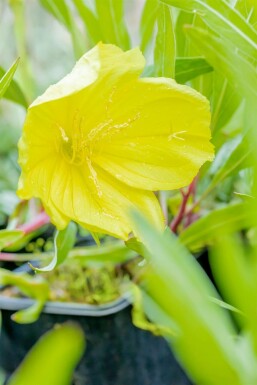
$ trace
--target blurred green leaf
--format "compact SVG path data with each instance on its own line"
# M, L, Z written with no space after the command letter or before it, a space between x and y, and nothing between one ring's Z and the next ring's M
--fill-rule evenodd
M166 4L180 8L184 10L193 12L200 16L204 21L214 32L219 34L223 39L238 47L246 54L250 57L256 60L257 38L257 34L253 27L243 18L241 14L236 11L229 3L224 0L204 0L206 1L198 0L161 0Z
M204 58L196 57L189 57L185 58L177 58L176 61L175 67L176 71L175 76L176 81L183 84L190 80L194 79L196 77L209 72L213 71L213 69Z
M22 106L26 108L28 107L28 104L24 94L23 93L17 82L13 79L11 79L11 80L8 87L6 91L5 90L4 98L21 105ZM5 73L5 71L1 66L0 68L0 77L3 77Z
M249 228L254 225L254 220L251 214L251 206L246 203L239 203L237 204L229 205L221 209L217 209L214 211L201 218L185 229L180 235L180 241L187 247L192 250L198 250L207 245L213 244L214 239L218 236L237 231Z
M257 7L256 0L237 0L235 5L235 9L237 9L244 17L248 22L249 24L250 22L255 29L257 28Z
M215 279L225 299L230 303L238 308L244 313L246 317L239 317L238 320L240 321L241 325L249 322L248 317L252 312L251 310L254 306L256 293L252 289L251 281L253 272L247 258L244 254L241 243L238 237L224 236L216 240L210 251L210 262L212 271Z
M30 351L8 382L8 385L70 385L73 372L81 357L85 348L85 342L83 332L77 326L70 324L64 324L45 334Z
M208 186L208 191L210 191L222 181L226 178L236 173L240 170L247 167L251 167L250 155L253 150L248 142L248 138L244 137L243 139L239 137L238 139L239 141L235 147L230 154L228 153L227 159L223 161L222 165L216 172L211 182ZM223 145L227 148L229 146L226 146L227 142Z
M56 231L56 233L54 241L54 256L50 263L46 266L42 268L38 268L31 266L32 269L38 272L42 272L51 271L57 266L64 262L75 243L76 239L77 226L72 222L69 223L69 224L64 230Z
M225 43L223 39L218 38L212 34L200 29L192 27L187 27L186 32L197 46L204 54L209 63L213 66L216 71L226 77L233 87L238 87L238 92L243 92L245 96L248 94L257 96L257 73L255 68L246 59L239 55L238 51L233 46L228 43Z
M1 78L0 81L0 98L2 98L7 90L10 84L18 66L19 62L19 57L12 65L8 70L8 71L3 74L0 73Z
M143 305L143 297L141 291L139 287L135 285L133 285L131 289L132 290L133 298L133 303L131 315L132 317L132 321L134 325L135 326L143 330L149 331L153 334L157 336L169 336L174 337L177 333L177 328L174 324L174 328L168 327L162 325L158 325L149 321L146 317L144 312Z
M175 72L176 48L175 35L174 35L172 15L169 7L163 4L160 4L157 17L157 33L155 43L154 55L155 71L155 76L160 76L174 78Z
M238 91L236 87L232 86L231 81L229 84L227 80L220 74L216 72L213 81L212 106L212 119L211 123L214 136L214 141L219 137L220 129L224 127L229 121L239 106L242 100L242 95Z
M187 58L176 58L175 69L175 80L179 83L183 84L191 80L200 75L213 71L213 68L209 65L205 59L197 57L189 57ZM153 77L155 74L155 69L153 65L150 65L146 67L145 66L144 77Z
M50 0L40 0L40 2L45 9L50 13L61 23L67 28L71 35L74 51L75 57L80 58L85 51L85 41L78 27L76 22L75 17L70 10L65 0L52 1Z
M130 48L130 39L124 19L123 12L124 0L104 0L106 1L99 0L95 0L96 9L102 33L102 39L104 43L110 43L115 44L122 48L126 50Z
M163 313L177 325L178 333L176 337L169 340L175 353L195 383L202 384L233 384L241 385L249 383L256 373L254 368L249 369L240 351L235 338L236 331L226 311L212 301L210 297L220 299L210 281L194 258L170 231L163 233L158 233L140 215L133 215L134 223L137 233L147 249L153 268L146 272L141 286L148 296L162 311L156 311L156 305L153 309L154 322L163 324ZM147 315L151 318L152 308L148 303Z
M0 230L0 250L1 250L10 244L14 242L19 240L19 239L23 238L24 234L21 230Z
M178 15L176 21L175 28L176 46L177 52L177 56L183 57L188 56L192 52L189 52L189 47L190 43L188 39L186 37L184 31L184 26L193 24L195 16L193 13L185 12L182 10L178 10Z
M101 39L101 31L99 21L98 19L91 10L86 4L83 0L73 0L74 5L75 5L80 16L84 24L85 28L88 33L89 37L93 44L97 44Z
M15 322L23 324L24 323L31 323L37 320L48 298L49 290L48 284L41 276L33 277L25 273L17 274L4 269L0 268L0 285L11 285L16 286L26 295L31 298L35 299L34 304L28 308L23 310L20 310L12 315L12 318Z
M145 3L141 18L140 27L141 40L141 44L140 46L143 53L144 53L151 42L154 34L155 26L156 23L159 6L158 0L146 0Z

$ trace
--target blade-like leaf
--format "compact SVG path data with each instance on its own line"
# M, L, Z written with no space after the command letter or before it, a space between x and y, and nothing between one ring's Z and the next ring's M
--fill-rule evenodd
M51 271L52 270L57 266L64 262L72 248L73 247L76 240L76 236L77 228L75 224L76 223L70 222L68 226L63 230L57 231L55 236L54 243L54 256L50 263L46 266L42 268L37 268L31 265L31 268L36 271L41 272Z
M3 96L3 97L26 108L28 107L28 104L26 98L18 84L13 78ZM1 66L0 68L0 77L2 77L5 75L5 71Z
M243 58L233 46L212 34L200 29L192 27L187 27L185 31L197 46L204 54L207 60L215 69L219 73L226 77L233 87L238 87L238 90L244 93L244 94L257 95L257 73L255 68L247 60Z
M50 0L40 0L42 6L67 28L71 35L74 51L76 58L80 58L80 56L84 53L85 49L85 43L83 38L74 18L74 16L71 12L65 0L52 1Z
M184 245L192 250L197 250L202 248L206 245L212 244L215 238L220 235L249 228L254 225L254 219L251 214L251 207L246 203L240 203L238 204L231 205L221 209L218 209L208 214L197 221L184 230L180 235L180 240Z
M144 53L151 42L153 37L159 6L158 0L146 0L142 14L141 18L140 27L141 40L141 44L140 46L143 53Z
M257 26L257 7L256 0L237 0L235 7L244 17L248 22L252 24L252 25L256 30Z
M2 77L0 80L0 99L3 97L9 86L15 73L19 63L19 58L18 58L4 75L2 75Z
M130 40L128 32L125 23L123 15L123 0L104 0L106 1L99 0L95 0L96 9L99 20L100 26L102 33L102 38L103 42L115 44L119 46L124 49L129 49L130 45Z
M161 4L159 7L157 21L157 26L158 26L155 44L154 56L155 70L155 75L158 76L169 77L174 78L175 72L176 46L175 37L173 27L172 15L168 6Z
M219 34L222 38L228 41L241 49L245 53L256 60L257 40L257 34L253 27L244 19L242 15L230 6L230 4L224 0L162 0L163 3L177 7L187 11L196 12L214 32Z
M81 357L85 348L85 344L83 332L76 326L71 324L64 324L63 326L59 326L53 330L44 335L30 351L23 362L12 376L8 382L8 385L69 385L71 382L73 372Z
M83 0L73 0L74 5L75 5L80 16L84 24L85 28L88 33L89 37L93 44L97 44L101 39L101 31L99 21L92 11L91 10L86 4Z
M236 341L233 337L236 332L226 311L209 299L212 297L220 299L213 286L195 259L179 242L171 232L159 233L138 215L134 215L134 225L140 238L146 247L153 266L150 270L145 272L142 288L161 309L178 327L178 335L171 340L173 350L196 384L232 384L243 385L241 378L245 379L246 384L254 373L253 368L249 371L243 357L241 357ZM155 312L155 322L162 324L162 319L158 320ZM151 320L151 308L148 307L148 315Z
M229 155L225 161L220 168L216 171L214 176L211 182L208 186L208 191L210 191L226 178L237 172L242 169L251 166L251 158L250 156L252 152L251 146L250 146L246 137L242 138L237 144L237 145Z
M175 68L176 72L175 73L175 77L176 81L183 84L192 79L203 74L213 71L213 69L204 58L196 57L188 57L186 58L177 58L176 61Z

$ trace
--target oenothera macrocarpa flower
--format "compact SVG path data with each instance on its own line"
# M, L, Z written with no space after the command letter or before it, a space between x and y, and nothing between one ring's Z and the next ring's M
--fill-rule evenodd
M93 232L102 232L126 239L133 229L128 210L133 207L141 211L150 221L163 226L164 220L158 201L153 191L177 189L189 184L203 163L213 158L213 147L210 143L210 117L208 100L192 89L167 78L138 78L145 65L145 60L138 48L125 52L115 46L100 43L81 58L70 73L59 82L49 87L44 94L36 99L29 108L19 146L19 161L22 171L19 182L18 195L25 200L35 196L41 199L46 211L58 229L64 229L71 219Z

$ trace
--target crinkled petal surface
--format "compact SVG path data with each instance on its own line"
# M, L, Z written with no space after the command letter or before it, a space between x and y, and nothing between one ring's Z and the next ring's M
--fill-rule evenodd
M72 72L58 83L52 86L30 106L19 145L19 161L22 171L19 183L18 193L21 198L28 199L34 196L41 199L47 212L56 226L61 229L72 219L92 231L106 233L125 239L133 229L127 213L130 207L134 207L142 211L149 220L159 226L164 226L163 217L157 199L152 191L179 188L189 184L203 163L213 158L213 148L210 142L210 121L209 104L203 96L186 86L178 85L174 80L163 78L138 78L145 64L144 58L139 50L135 49L125 52L112 45L99 44L78 61Z

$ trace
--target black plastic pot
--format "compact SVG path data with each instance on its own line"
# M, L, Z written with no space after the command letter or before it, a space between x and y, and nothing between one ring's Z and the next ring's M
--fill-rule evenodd
M30 349L42 334L56 325L68 321L78 322L85 332L87 343L87 349L74 374L73 385L187 385L191 384L174 358L164 338L154 336L133 326L131 320L131 308L126 298L122 298L108 305L100 306L94 306L71 304L47 303L44 311L37 322L27 325L21 325L12 321L10 317L14 310L26 307L31 301L20 299L10 299L0 296L0 309L2 309L2 331L0 341L0 365L9 375L14 371Z

